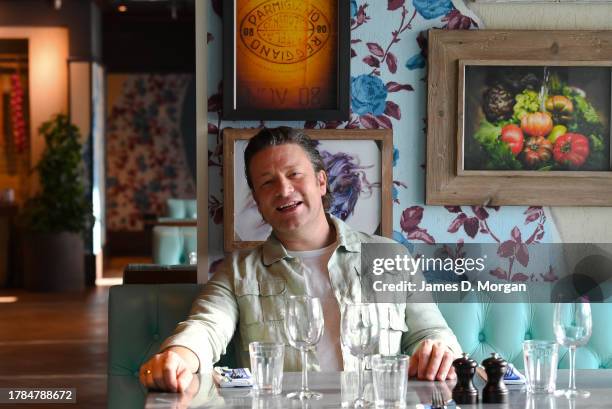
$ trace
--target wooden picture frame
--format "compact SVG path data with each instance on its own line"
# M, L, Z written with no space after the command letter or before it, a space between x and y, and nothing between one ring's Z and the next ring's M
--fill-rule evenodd
M517 31L475 30L460 32L449 32L442 30L429 30L427 168L426 203L432 205L499 205L612 206L612 178L610 130L610 104L612 61L612 32L600 31ZM477 133L467 128L466 123L471 126L475 120L472 101L467 98L481 95L466 83L466 67L477 67L492 70L492 80L488 77L487 90L498 83L497 69L517 69L529 71L534 67L551 67L561 70L601 69L607 80L601 99L606 102L600 112L605 147L597 146L605 155L601 169L579 170L578 162L563 161L563 157L555 155L553 133L549 129L542 139L550 139L549 167L542 166L526 157L527 152L517 150L512 153L524 166L517 166L516 170L501 170L494 167L478 168L466 167L466 141ZM491 110L497 116L496 125L518 121L518 126L524 133L524 147L534 131L522 124L518 117L525 114L519 110L501 113L499 98L487 114L484 106L479 115L488 121ZM537 111L546 111L547 96L539 98L542 108ZM556 112L551 111L547 115L556 120ZM593 142L589 142L589 154L594 151ZM539 158L545 164L546 154ZM565 129L566 133L579 131ZM509 104L517 104L515 98ZM498 92L496 98L504 93Z
M392 238L392 193L393 177L392 173L393 151L392 131L387 129L371 130L320 129L314 130L302 130L312 139L322 143L318 148L327 164L343 159L337 153L342 152L351 155L349 159L352 170L351 177L358 177L362 190L351 213L344 219L348 224L359 230ZM228 252L243 249L253 248L262 243L270 232L269 226L263 222L250 193L244 174L244 163L243 154L248 140L260 129L237 129L225 128L223 132L224 160L224 250ZM329 175L331 183L333 175Z
M285 2L270 0L228 0L223 2L224 25L223 30L223 119L234 120L349 120L350 95L350 3L342 0L319 0L308 2L296 2L298 9L283 10ZM307 27L300 31L296 27Z

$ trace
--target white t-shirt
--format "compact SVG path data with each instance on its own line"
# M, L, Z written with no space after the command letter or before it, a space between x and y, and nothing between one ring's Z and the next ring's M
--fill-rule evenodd
M307 295L319 298L322 306L324 318L324 332L317 346L317 355L321 371L326 372L343 371L343 361L340 340L340 311L338 303L332 289L327 264L336 247L336 243L333 244L322 249L303 251L288 251L288 254L301 260L305 268L305 282Z

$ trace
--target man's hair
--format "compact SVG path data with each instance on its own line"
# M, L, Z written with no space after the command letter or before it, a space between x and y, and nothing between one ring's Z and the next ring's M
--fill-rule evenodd
M282 126L275 128L264 128L250 139L244 154L245 170L246 177L249 188L253 191L253 185L249 170L251 161L254 155L261 151L270 147L288 144L295 144L301 147L308 157L316 175L320 171L326 171L323 159L316 148L317 142L313 141L304 133L290 127ZM333 197L329 185L329 179L327 179L326 193L322 198L322 202L325 210L328 211L333 201Z

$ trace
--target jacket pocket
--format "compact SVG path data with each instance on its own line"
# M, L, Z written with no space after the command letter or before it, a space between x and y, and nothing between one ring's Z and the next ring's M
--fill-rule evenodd
M247 325L260 324L266 321L282 321L284 317L284 296L286 289L286 284L284 280L267 280L259 282L246 280L242 280L235 283L235 292L240 314L240 321L241 325Z
M261 308L263 317L263 321L280 321L284 320L285 314L285 302L286 282L283 280L267 280L259 283L260 297Z

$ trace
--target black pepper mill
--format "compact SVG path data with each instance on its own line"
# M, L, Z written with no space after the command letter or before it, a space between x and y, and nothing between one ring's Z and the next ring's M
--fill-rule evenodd
M508 403L508 390L503 380L505 374L507 369L507 362L496 353L491 353L492 356L484 360L482 363L486 371L488 380L482 392L482 403Z
M458 404L478 404L478 392L473 383L473 379L477 366L477 362L472 359L470 359L468 353L463 353L461 358L454 360L453 366L457 375L457 383L452 392L452 399Z

